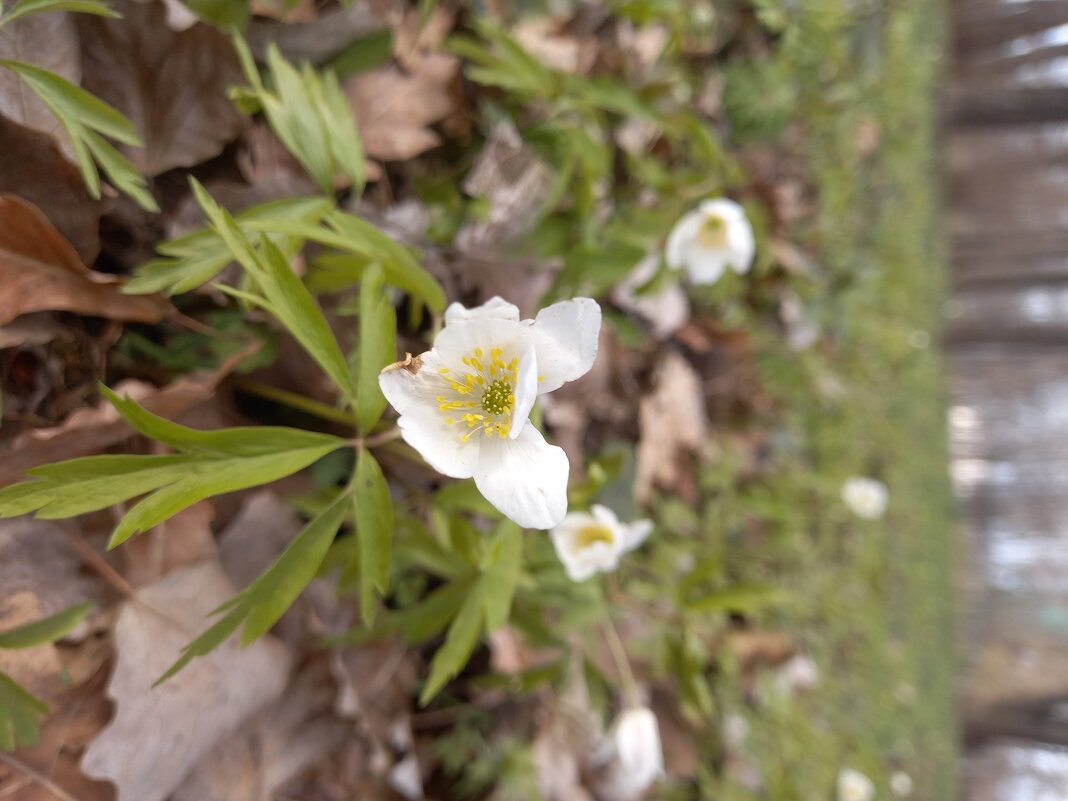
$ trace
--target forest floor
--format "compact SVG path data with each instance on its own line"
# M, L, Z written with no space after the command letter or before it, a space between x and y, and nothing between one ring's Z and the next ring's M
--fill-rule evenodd
M336 71L364 144L344 155L298 126L294 145L247 87L235 111L221 86L243 83L230 39L205 25L172 31L160 5L118 2L127 18L34 32L81 41L84 85L139 121L148 151L126 149L163 211L114 193L95 202L46 134L0 119L0 202L36 203L77 272L93 266L93 287L26 309L3 297L3 486L22 480L25 468L91 454L157 454L181 438L159 421L142 422L135 442L99 393L100 380L164 416L203 430L248 423L310 429L341 444L295 477L198 502L111 552L104 548L126 494L98 505L61 491L78 470L58 471L56 504L81 515L73 525L19 518L0 523L0 632L85 599L96 609L74 641L0 654L0 667L53 706L37 744L0 755L0 798L124 800L413 798L580 799L596 783L597 749L573 722L600 731L620 707L627 674L604 619L614 620L643 696L659 718L668 774L650 793L667 801L813 801L832 797L841 770L860 770L886 799L895 773L907 774L917 801L957 797L952 503L946 467L946 371L940 344L947 261L942 222L936 95L945 46L942 4L918 0L754 0L711 4L708 15L672 0L570 7L548 20L493 4L487 17L427 2L378 19L360 4L259 4L248 36L257 59L278 68L263 42ZM358 399L351 414L314 362L377 387L377 364L426 349L445 299L475 305L501 294L531 316L550 301L589 294L606 310L599 360L589 376L550 395L535 414L572 461L571 505L608 504L624 519L651 517L655 533L604 582L569 583L544 535L510 529L468 483L445 482ZM231 254L209 231L183 238L201 222L186 171L232 211L287 197L286 213L239 219L242 231L269 231L301 277L324 334L310 348L283 315L233 300L261 285L227 264ZM687 289L659 260L669 226L702 199L726 193L743 204L757 234L757 258L750 273ZM148 687L207 624L206 614L251 580L352 490L355 494L300 583L291 575L242 601L270 633L243 651L224 645L151 693ZM379 470L393 556L372 583L355 471L352 445ZM886 515L863 520L842 501L842 485L853 476L878 478L889 490ZM0 277L25 275L29 246L0 220ZM348 213L376 225L404 248L353 227L324 230ZM47 145L53 191L44 191L31 155ZM17 489L0 497L0 514L34 511ZM309 120L316 93L295 88L295 119ZM0 58L24 35L0 24ZM187 57L164 70L149 56L180 49ZM623 292L620 285L644 259L653 269ZM469 607L478 609L473 627L456 623ZM239 442L241 458L268 444ZM117 401L128 420L137 404Z

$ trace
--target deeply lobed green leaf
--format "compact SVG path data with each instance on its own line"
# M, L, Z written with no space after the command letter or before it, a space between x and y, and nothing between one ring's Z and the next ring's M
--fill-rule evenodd
M0 649L23 649L54 642L67 634L86 618L94 606L90 601L71 606L55 614L38 621L5 631L0 632Z

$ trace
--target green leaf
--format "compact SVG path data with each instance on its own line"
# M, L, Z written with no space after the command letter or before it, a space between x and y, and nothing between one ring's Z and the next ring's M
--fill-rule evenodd
M28 693L5 674L0 671L0 750L12 751L19 747L35 746L39 740L40 724L49 711L48 705Z
M139 294L163 291L171 295L189 291L208 282L234 259L232 253L216 232L209 227L157 245L157 250L164 257L139 266L132 278L123 285L122 291L129 294ZM248 222L262 222L279 219L307 222L317 222L334 206L331 200L319 197L298 197L275 200L249 208L235 217L237 224L245 231L249 230ZM304 240L267 230L269 237L289 259L302 248Z
M366 161L355 118L336 77L330 71L319 74L307 63L299 71L285 60L273 42L267 46L266 60L273 91L264 85L247 44L240 36L234 36L234 44L246 76L253 87L245 91L258 101L273 131L290 152L301 164L325 194L333 195L337 174L350 178L357 194L361 193L366 179Z
M114 530L108 543L108 548L114 548L133 535L147 530L203 499L224 493L266 484L296 472L344 444L340 442L312 448L251 456L205 460L192 463L184 477L173 483L156 491L130 508Z
M425 706L445 685L449 680L458 675L466 664L478 641L485 618L485 606L483 598L483 586L480 579L474 586L450 625L443 645L435 654L431 662L429 674L420 694L420 705Z
M85 619L94 606L90 601L72 606L44 619L12 629L0 633L0 649L23 649L54 642L67 634Z
M23 62L0 59L0 65L13 71L46 104L62 125L68 136L87 187L94 198L100 198L100 182L96 164L99 163L116 187L128 193L146 210L156 212L160 210L147 188L147 183L129 161L103 139L102 135L132 146L143 146L131 122L118 111L76 85L51 72Z
M241 30L245 28L251 15L249 0L186 0L185 5L199 18L225 31L235 28Z
M92 0L20 0L5 13L0 16L0 24L6 25L24 16L49 11L68 11L78 13L84 13L113 18L121 18L122 15L110 8L106 4Z
M498 525L483 568L481 578L486 630L491 632L505 624L509 618L512 602L519 579L522 557L522 536L520 528L510 520L504 520Z
M269 237L261 236L257 249L226 210L221 208L195 179L191 179L192 188L212 227L226 245L234 257L255 281L263 295L263 301L269 309L328 374L345 397L352 399L353 386L347 363L334 335L315 300L291 268L287 259Z
M325 226L279 219L251 224L250 228L267 232L283 233L363 256L369 261L380 263L385 271L385 281L423 299L434 311L441 312L445 306L444 292L437 280L418 263L409 250L396 242L370 223L338 210L333 210L323 218Z
M304 528L269 568L243 590L213 613L227 612L223 617L185 647L181 656L157 681L156 686L176 674L194 658L208 654L229 637L242 623L241 644L245 646L264 634L278 621L316 574L344 518L350 497L344 492L309 523Z
M381 390L378 379L381 369L396 359L396 313L389 296L383 289L384 274L382 268L376 264L365 273L360 290L360 309L355 411L361 432L367 434L374 428L386 406L386 400Z
M246 457L275 454L279 452L326 447L333 449L342 445L343 441L331 435L285 427L237 427L212 431L197 430L167 420L150 412L128 397L122 398L107 387L101 387L102 392L126 421L141 434L187 453L212 457Z
M388 589L390 577L390 554L393 529L393 507L387 484L376 459L365 449L359 449L353 483L356 525L359 542L359 560L361 611L364 622L369 625L372 621L375 613L375 591L383 593Z
M0 517L12 517L35 511L37 517L45 519L61 519L108 507L180 479L184 475L193 459L185 454L161 456L109 455L80 458L31 469L27 474L40 480L22 482L0 490Z
M101 509L142 494L151 493L128 510L111 535L110 548L204 498L277 480L309 465L321 457L347 444L345 440L324 434L280 427L245 427L206 432L175 424L151 413L128 398L120 398L104 387L103 391L118 411L137 431L185 453L165 456L111 455L87 457L35 468L27 472L36 479L0 489L0 518L34 512L45 518L65 517Z
M779 588L760 585L738 585L716 591L693 600L687 600L683 605L686 610L696 612L720 611L749 612L762 608L783 603L786 599L786 594Z

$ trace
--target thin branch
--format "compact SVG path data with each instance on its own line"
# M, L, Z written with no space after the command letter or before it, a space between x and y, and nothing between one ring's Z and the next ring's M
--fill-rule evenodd
M44 788L63 801L81 801L77 797L71 794L45 776L8 753L0 750L0 761L23 774L34 782Z

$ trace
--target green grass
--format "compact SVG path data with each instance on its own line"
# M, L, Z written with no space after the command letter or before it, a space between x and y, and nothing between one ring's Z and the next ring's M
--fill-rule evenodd
M835 2L806 2L779 54L798 85L806 135L805 150L821 204L817 223L799 235L814 250L826 280L806 294L824 310L821 321L831 336L811 352L793 357L775 351L770 331L758 340L764 348L761 373L782 403L782 438L794 444L775 453L771 472L761 479L792 512L778 515L754 492L740 498L741 508L763 519L765 533L758 556L743 544L728 562L736 578L760 580L788 588L792 602L760 616L760 626L796 636L823 671L821 685L810 695L751 708L741 702L731 675L715 687L724 708L744 711L752 726L747 747L764 774L769 799L832 798L835 776L841 766L858 768L876 781L877 797L890 797L889 775L900 768L915 779L914 799L953 799L957 793L956 739L952 681L956 666L950 572L953 555L950 494L946 476L944 367L938 347L946 258L940 231L933 90L939 72L943 21L941 4L918 1L883 3L880 12L852 15ZM837 496L842 482L850 475L875 475L890 487L890 507L884 519L872 523L850 517ZM879 129L879 147L865 156L857 131L873 124ZM723 801L754 797L725 780L714 791Z

